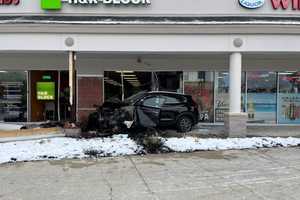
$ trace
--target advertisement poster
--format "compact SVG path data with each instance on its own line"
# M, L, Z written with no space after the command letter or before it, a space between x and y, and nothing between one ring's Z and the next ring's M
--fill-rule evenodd
M216 100L215 117L215 121L218 122L224 122L225 113L228 112L229 112L229 94L227 93L220 93L216 95Z
M300 94L284 94L280 93L278 97L278 122L281 124L299 124L300 122Z
M198 104L199 108L199 121L204 122L213 122L214 118L213 105L213 83L211 82L205 82L207 83L199 82L185 82L184 87L185 94L187 94L191 95L196 103Z

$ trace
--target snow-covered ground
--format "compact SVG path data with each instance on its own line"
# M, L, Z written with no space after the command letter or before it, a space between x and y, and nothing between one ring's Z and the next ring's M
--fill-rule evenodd
M111 138L80 139L66 138L56 138L26 141L11 142L5 143L0 143L0 163L4 163L12 161L26 161L41 160L56 159L79 158L84 158L90 156L85 154L87 152L97 152L97 156L110 156L131 155L139 153L143 149L136 144L133 140L129 139L127 135L116 135Z
M0 122L0 131L7 131L16 130L20 130L23 125L17 124L8 123Z
M114 135L116 136L105 138L86 139L60 138L55 138L26 141L11 142L5 143L0 143L0 163L4 163L14 161L29 161L55 159L78 158L84 158L89 157L89 154L97 154L97 156L109 156L132 155L142 153L144 149L126 135ZM271 138L267 137L259 138L248 138L208 139L202 139L190 137L184 138L172 138L164 139L164 146L169 148L170 150L178 152L189 152L201 150L218 150L241 149L249 149L277 147L289 147L300 146L300 138Z
M266 148L277 147L294 147L300 145L300 138L291 138L293 137L285 138L277 138L265 137L243 138L239 138L217 139L202 139L190 137L185 138L170 138L165 140L165 146L174 151L179 152L188 152L204 150L223 150L246 149Z

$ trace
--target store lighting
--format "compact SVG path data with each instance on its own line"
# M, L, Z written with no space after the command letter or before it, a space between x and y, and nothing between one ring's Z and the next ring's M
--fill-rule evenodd
M7 73L7 71L0 71L0 73Z
M290 75L294 74L294 72L280 72L279 75Z
M115 71L118 73L134 73L134 71Z
M132 74L124 74L123 77L136 77L136 75Z

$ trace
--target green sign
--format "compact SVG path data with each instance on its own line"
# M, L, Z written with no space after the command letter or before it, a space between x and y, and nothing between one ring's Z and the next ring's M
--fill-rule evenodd
M126 6L130 5L135 6L139 6L141 5L146 6L151 5L151 0L40 0L41 2L41 8L44 10L59 10L62 8L62 4L67 4L75 6L88 6L107 5L114 5L119 6L121 5Z
M62 5L62 4L61 0L41 0L41 5L42 9L47 10L57 10L61 9Z
M43 75L42 78L42 80L51 80L52 79L50 75Z
M37 100L55 100L55 83L53 82L37 82L36 88L37 92Z

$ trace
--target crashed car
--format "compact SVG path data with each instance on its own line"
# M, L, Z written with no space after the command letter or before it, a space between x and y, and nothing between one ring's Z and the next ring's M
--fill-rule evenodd
M112 99L107 101L97 109L97 112L90 114L88 121L88 129L91 130L103 131L108 130L115 132L122 131L138 127L149 128L156 128L160 127L171 128L175 128L180 132L189 132L198 121L199 115L198 107L190 95L167 92L157 92L140 92L130 97L123 102L117 99Z

